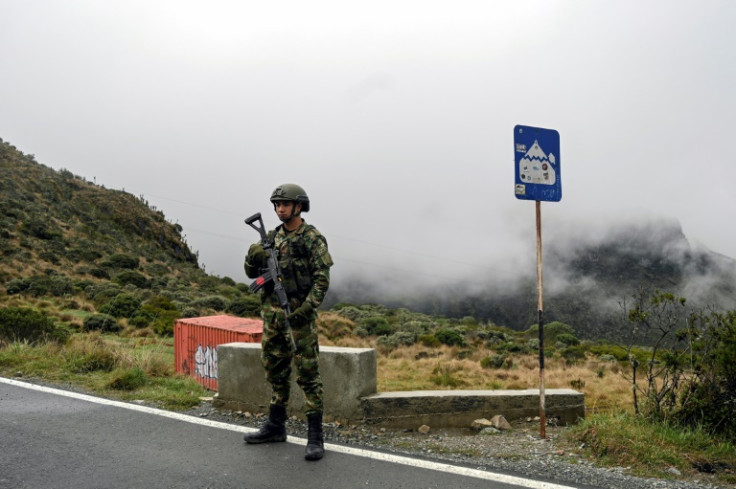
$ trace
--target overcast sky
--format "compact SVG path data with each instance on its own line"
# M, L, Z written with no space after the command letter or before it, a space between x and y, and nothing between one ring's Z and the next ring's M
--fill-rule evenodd
M624 220L677 218L690 242L736 258L736 154L732 147L736 110L736 1L488 1L344 1L160 1L0 0L0 137L49 167L68 170L96 183L142 196L183 227L187 240L209 272L243 281L242 256L257 235L242 219L260 210L269 229L278 224L267 198L284 181L302 184L313 204L306 218L326 235L335 261L334 277L337 281L354 271L412 278L422 282L535 271L535 203L515 199L513 127L520 124L558 130L561 142L562 201L542 204L543 237L557 239L569 232L590 229L598 232Z

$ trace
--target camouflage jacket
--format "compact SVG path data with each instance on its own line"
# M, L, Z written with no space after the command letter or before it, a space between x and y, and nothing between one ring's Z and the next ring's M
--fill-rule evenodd
M308 301L316 310L324 299L329 286L330 276L330 268L333 264L325 237L312 225L302 222L301 226L292 232L286 231L282 225L268 233L268 239L274 242L274 249L278 251L278 260L283 278L283 284L290 301L291 310ZM273 292L273 287L265 287L263 301L267 309L275 308L280 309L277 297Z

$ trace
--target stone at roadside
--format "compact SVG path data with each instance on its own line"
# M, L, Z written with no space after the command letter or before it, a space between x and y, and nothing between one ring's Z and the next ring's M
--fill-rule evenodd
M425 434L429 433L430 429L431 428L427 425L423 425L419 427L417 431L420 433Z
M501 431L491 426L492 427L487 427L482 429L478 434L480 436L484 436L497 435L501 433Z
M493 427L493 424L488 420L484 418L480 418L473 421L472 425L471 423L471 428L477 431L479 431L485 428L489 427Z
M503 415L495 415L491 420L492 426L500 430L510 430L513 428Z

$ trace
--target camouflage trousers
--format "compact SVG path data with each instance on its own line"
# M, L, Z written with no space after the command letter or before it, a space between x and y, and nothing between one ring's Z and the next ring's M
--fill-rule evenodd
M264 311L263 318L262 354L261 358L266 374L267 381L271 384L272 392L271 404L287 406L290 396L290 378L292 370L292 360L297 373L296 382L304 392L306 400L305 414L321 413L323 409L323 386L319 371L319 350L317 330L315 322L311 321L297 328L293 327L291 331L296 345L296 352L292 353L290 333L284 322L284 316L281 310Z

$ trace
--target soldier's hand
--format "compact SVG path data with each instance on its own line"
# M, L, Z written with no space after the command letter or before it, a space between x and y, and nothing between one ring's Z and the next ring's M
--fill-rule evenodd
M287 317L291 326L295 327L299 327L303 326L309 322L312 316L314 309L312 305L307 302L305 302L297 308L290 314Z
M247 256L247 260L250 265L254 267L261 268L266 267L267 256L266 252L261 244L254 244L250 246Z

